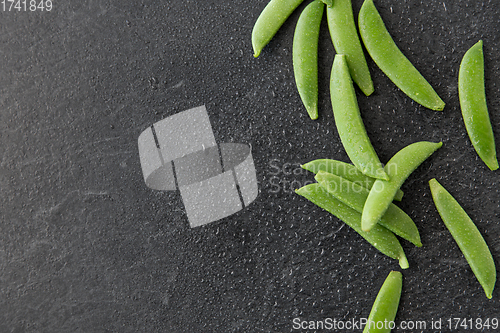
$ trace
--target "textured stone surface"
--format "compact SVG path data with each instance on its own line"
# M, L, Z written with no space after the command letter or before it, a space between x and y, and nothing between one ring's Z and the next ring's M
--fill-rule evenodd
M257 59L253 58L250 38L252 26L267 1L188 0L184 1L56 1L51 12L35 13L0 12L0 332L293 332L292 319L319 320L329 317L344 320L366 317L378 290L390 270L399 268L396 262L384 256L332 216L295 195L292 190L314 179L298 166L317 157L348 160L336 133L329 99L328 80L334 53L324 20L320 40L320 119L311 121L302 106L294 84L291 49L294 27L303 3ZM458 104L457 81L460 58L479 38L484 40L488 104L495 134L500 138L500 63L499 6L493 1L400 1L378 0L374 1L399 47L448 104L442 113L427 110L408 99L369 61L376 91L368 99L358 92L360 109L370 138L383 163L405 145L421 140L443 141L444 145L404 183L405 196L400 205L420 226L423 248L403 243L411 266L404 273L403 294L397 320L444 320L451 317L484 318L498 316L500 294L496 290L488 301L433 205L427 181L434 176L455 196L476 223L500 268L499 177L480 161L468 140ZM179 193L148 190L142 178L137 145L138 135L150 125L170 115L205 103L217 141L250 143L261 188L257 200L237 214L200 228L190 229ZM363 2L352 0L356 13Z

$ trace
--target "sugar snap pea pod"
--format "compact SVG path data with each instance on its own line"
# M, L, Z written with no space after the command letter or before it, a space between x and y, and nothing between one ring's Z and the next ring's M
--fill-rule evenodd
M292 49L294 74L298 91L304 105L311 119L318 119L318 45L320 25L325 5L321 0L315 0L308 5L303 11L298 19L295 31Z
M389 179L369 139L361 117L352 81L350 76L345 54L341 55L337 54L334 59L331 76L330 87L331 100L336 126L341 140L346 152L353 163L363 174L374 178Z
M263 49L269 42L290 15L304 0L271 0L260 14L252 30L252 42L254 53L254 57L258 57Z
M388 76L390 80L408 96L415 101L423 106L433 110L440 111L444 109L445 104L432 87L404 55L396 45L389 33L372 0L365 0L360 10L358 22L361 37L368 52L379 68Z
M435 179L431 179L429 183L433 199L436 207L443 221L465 257L473 272L483 288L487 297L491 300L496 278L496 270L494 261L486 243L474 223L460 205L442 185Z
M346 163L341 161L329 159L317 159L300 166L304 169L316 174L320 171L324 171L338 176L351 181L352 182L362 186L369 190L373 187L372 186L376 179L365 175L358 170L354 165ZM404 193L400 188L394 197L394 200L401 201Z
M382 286L375 300L368 318L367 323L362 333L387 333L391 332L391 328L397 313L402 289L402 273L395 271L391 271Z
M359 37L354 19L353 10L351 0L335 0L332 6L327 8L327 19L331 38L337 53L346 55L348 65L352 79L358 86L366 96L372 95L374 89L373 84L366 60L364 54Z
M441 142L437 143L423 141L414 143L402 149L393 156L385 166L385 170L391 179L388 181L377 179L374 184L366 200L362 214L362 229L365 231L370 231L372 227L376 225L389 206L397 190L414 170L434 152L443 145Z
M496 152L495 141L489 116L486 101L484 79L484 70L483 43L481 39L465 53L461 63L459 73L459 98L463 117L469 137L478 155L491 170L495 170L499 168Z
M401 268L406 269L409 265L404 251L395 235L384 227L377 225L369 233L361 230L361 215L351 208L341 202L331 195L317 183L316 183L307 185L297 190L296 193L304 197L310 201L334 215L352 228L377 249L384 254L394 259L399 260L399 264Z
M335 175L322 171L315 176L316 181L332 195L339 200L360 213L362 212L367 197L370 192L366 188ZM405 212L395 205L391 203L383 216L378 223L399 236L409 241L418 247L422 246L418 230L414 222Z

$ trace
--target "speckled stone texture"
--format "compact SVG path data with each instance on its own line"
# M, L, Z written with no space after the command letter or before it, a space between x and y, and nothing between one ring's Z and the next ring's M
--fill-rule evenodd
M187 0L183 1L72 0L55 1L51 12L0 12L0 332L294 332L293 320L350 320L367 317L378 290L390 270L399 269L397 262L382 255L340 221L292 192L314 178L298 166L315 158L333 158L348 161L335 128L328 92L329 78L334 52L324 20L320 38L320 119L309 120L294 84L291 49L295 22L308 1L303 2L257 59L253 58L250 35L253 24L268 1ZM400 205L419 226L424 247L416 248L402 240L411 267L404 271L403 293L396 321L426 321L428 333L431 320L442 319L444 332L447 318L492 318L498 315L500 292L494 291L492 300L488 300L434 207L427 181L436 176L476 222L500 268L499 173L490 171L477 156L469 140L460 113L457 86L459 64L465 51L480 39L484 40L487 100L495 134L500 146L500 8L495 1L400 1L378 0L374 1L397 45L448 104L443 112L430 111L411 101L368 59L376 92L367 98L357 89L360 110L368 133L383 163L404 146L420 140L442 141L445 145L411 175L403 187L406 195ZM261 192L254 203L234 215L202 227L190 229L179 193L148 190L142 178L137 145L138 135L151 124L176 113L205 103L217 142L244 142L251 145ZM356 14L363 1L352 0Z

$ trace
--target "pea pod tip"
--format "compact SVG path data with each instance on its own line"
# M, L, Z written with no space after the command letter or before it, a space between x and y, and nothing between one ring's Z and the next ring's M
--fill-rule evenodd
M491 171L494 171L500 168L499 167L498 161L495 157L495 159L493 159L489 161L486 162L488 163L485 163Z
M306 170L309 171L314 172L314 170L311 170L310 166L310 162L303 164L300 165L301 168Z
M398 271L392 270L390 273L390 275L401 277L402 277L402 273Z
M443 189L442 185L438 182L436 178L432 178L428 183L430 187L432 193L437 193L437 192L442 190Z
M317 105L310 105L312 106L307 106L305 107L308 114L311 120L317 120L319 115L318 109Z
M260 57L258 56L261 54L262 48L257 45L254 44L252 45L253 53L254 58Z
M399 264L402 269L407 269L409 268L409 264L407 259L405 255L403 254L399 259Z
M441 100L441 103L437 104L433 109L435 111L443 111L445 107L446 103L445 102Z
M380 168L380 169L376 171L376 176L378 176L373 178L384 180L389 182L390 178L386 172L385 172L383 168ZM367 170L365 170L362 172L366 175L368 174Z
M326 181L325 176L326 172L322 170L319 170L315 176L314 178L323 188L323 185L325 185L327 188L329 184L322 184L323 181Z
M362 216L361 227L362 231L369 232L370 232L372 228L376 225L378 221L373 222L372 220L363 219L363 217Z
M362 91L367 97L371 95L375 90L373 86L373 83L372 85L366 88L360 90L362 90Z
M379 169L374 170L373 166L368 166L364 168L360 167L357 168L365 175L369 177L382 180L389 181L390 179L389 175L384 170L382 165L381 165L377 167Z

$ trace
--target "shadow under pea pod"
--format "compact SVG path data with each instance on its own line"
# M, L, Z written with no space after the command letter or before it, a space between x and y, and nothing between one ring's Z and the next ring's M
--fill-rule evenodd
M184 204L189 222L191 227L201 226L236 213L254 201L258 194L258 186L251 148L248 144L236 143L225 143L217 144L212 129L205 106L201 106L178 113L154 124L140 134L138 141L140 159L145 183L150 189L169 191L179 190Z

